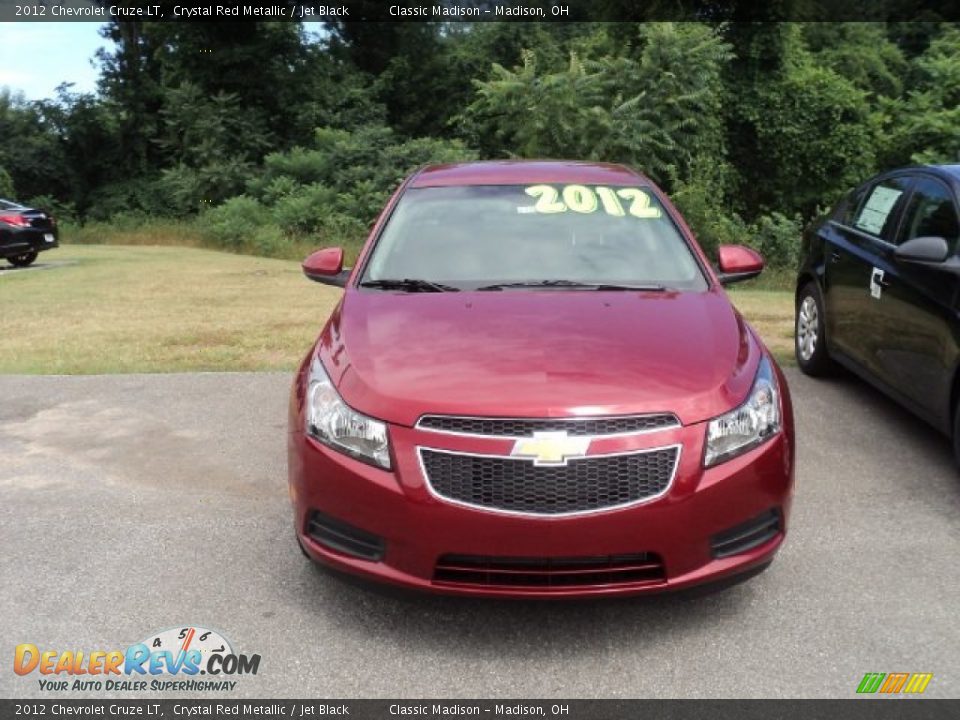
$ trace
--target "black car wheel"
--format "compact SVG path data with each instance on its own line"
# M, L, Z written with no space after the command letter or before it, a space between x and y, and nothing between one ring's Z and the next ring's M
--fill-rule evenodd
M26 267L32 264L38 257L38 252L30 252L20 255L8 257L7 259L14 267Z
M825 317L822 300L817 285L811 281L802 288L797 298L795 333L795 353L799 367L806 375L821 376L829 373L834 363L827 353L825 341Z

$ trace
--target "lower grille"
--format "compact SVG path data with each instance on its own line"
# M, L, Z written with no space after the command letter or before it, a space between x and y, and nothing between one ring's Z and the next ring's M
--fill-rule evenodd
M385 540L373 534L355 527L322 513L314 511L310 517L307 528L307 532L310 537L327 548L358 558L371 561L379 561L383 559L385 552Z
M494 456L461 454L422 448L420 453L427 480L435 493L445 499L481 508L514 513L549 515L573 514L612 508L654 498L666 492L672 480L679 457L679 445L663 448L617 455L601 455L575 459L562 466L537 466L530 460Z
M752 519L716 535L711 538L711 546L714 557L721 558L745 552L766 543L780 533L780 514L776 509L772 509Z
M572 587L655 584L665 582L665 571L661 558L652 552L620 555L570 558L528 558L490 557L466 555L444 555L437 562L433 579L435 584L542 589L560 589Z

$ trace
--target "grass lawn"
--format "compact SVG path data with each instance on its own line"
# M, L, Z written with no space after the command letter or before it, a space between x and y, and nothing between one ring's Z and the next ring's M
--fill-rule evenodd
M65 261L71 264L51 268L0 273L0 373L32 373L77 374L137 372L292 370L309 346L340 295L340 290L306 281L297 262L178 247L68 245L40 256L38 264ZM732 298L781 359L788 359L791 349L793 302L791 292L745 288L731 292Z
M54 374L289 369L302 357L340 295L339 290L307 281L295 262L179 247L68 245L41 255L37 262L71 261L76 264L48 269L12 272L0 275L0 373L50 373Z
M742 288L734 285L729 291L729 295L737 308L757 331L780 364L787 365L795 364L793 339L794 335L794 293L792 289L784 290Z

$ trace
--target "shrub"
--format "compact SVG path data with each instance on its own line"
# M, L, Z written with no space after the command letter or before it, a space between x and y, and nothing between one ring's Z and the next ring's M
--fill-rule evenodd
M312 232L322 225L325 219L333 213L336 200L336 193L326 186L315 183L295 189L279 198L272 210L272 216L279 227L286 232L292 234Z
M26 205L43 210L51 214L58 221L71 221L75 219L76 215L75 209L73 203L69 202L62 202L49 195L39 195L24 201Z
M747 243L762 254L768 266L777 269L795 269L799 261L801 236L803 225L800 215L789 217L778 212L774 212L768 215L760 217L750 228L750 236Z
M117 216L131 213L143 216L171 216L175 212L168 202L157 178L136 178L128 181L108 184L99 189L92 197L91 203L83 214L87 220L108 221Z
M0 197L8 199L13 199L15 195L15 192L12 178L6 170L0 165Z
M405 140L397 136L388 128L380 126L367 126L352 132L328 128L316 129L314 148L297 147L287 152L270 154L265 158L262 172L247 183L247 193L268 205L284 205L282 212L286 221L290 219L297 230L310 230L295 216L308 213L302 202L303 192L327 199L324 192L316 188L327 188L335 194L324 207L351 215L364 224L376 217L390 193L405 175L420 165L430 162L447 162L475 158L474 154L460 142L427 138ZM315 188L309 191L301 190L305 185Z
M241 194L202 214L198 221L206 234L217 244L228 248L237 249L252 241L263 226L270 222L269 212L258 200Z
M732 183L733 171L727 163L711 161L701 158L694 161L689 179L678 182L671 198L683 215L704 250L710 257L715 258L719 245L744 243L749 232L746 224L738 214L734 212L729 201L729 194L726 190Z
M344 248L348 263L352 263L360 251L368 233L368 226L354 217L338 214L334 214L324 219L322 225L306 238L314 247L340 247Z
M743 144L737 156L738 168L742 174L740 196L751 220L773 210L810 216L818 204L829 203L874 173L880 119L872 111L866 92L830 68L816 64L816 57L806 49L799 26L789 24L784 31L782 67L772 70L769 78L744 91L742 100L731 109L747 124L736 131Z
M566 68L558 71L543 67L535 51L524 52L522 65L510 70L494 63L490 80L477 83L476 97L459 118L461 131L489 154L528 157L568 157L626 162L640 168L660 183L668 184L675 176L688 177L687 170L698 155L722 156L722 126L719 119L722 102L721 72L730 58L730 50L717 29L701 23L649 23L638 30L642 51L636 56L617 51L601 35L580 47L586 56L572 52ZM590 56L596 52L606 53L599 57Z
M291 244L289 238L280 228L273 224L267 224L250 229L250 235L241 249L249 249L260 255L271 257L285 257L287 247Z

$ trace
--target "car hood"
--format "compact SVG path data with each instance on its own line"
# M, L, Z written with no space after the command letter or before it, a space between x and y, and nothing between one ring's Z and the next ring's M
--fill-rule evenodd
M418 293L371 292L348 289L320 337L320 356L345 402L361 412L386 421L410 426L423 414L537 417L673 412L686 425L724 413L742 402L751 387L761 352L758 342L722 291L686 292L508 291L496 292Z

